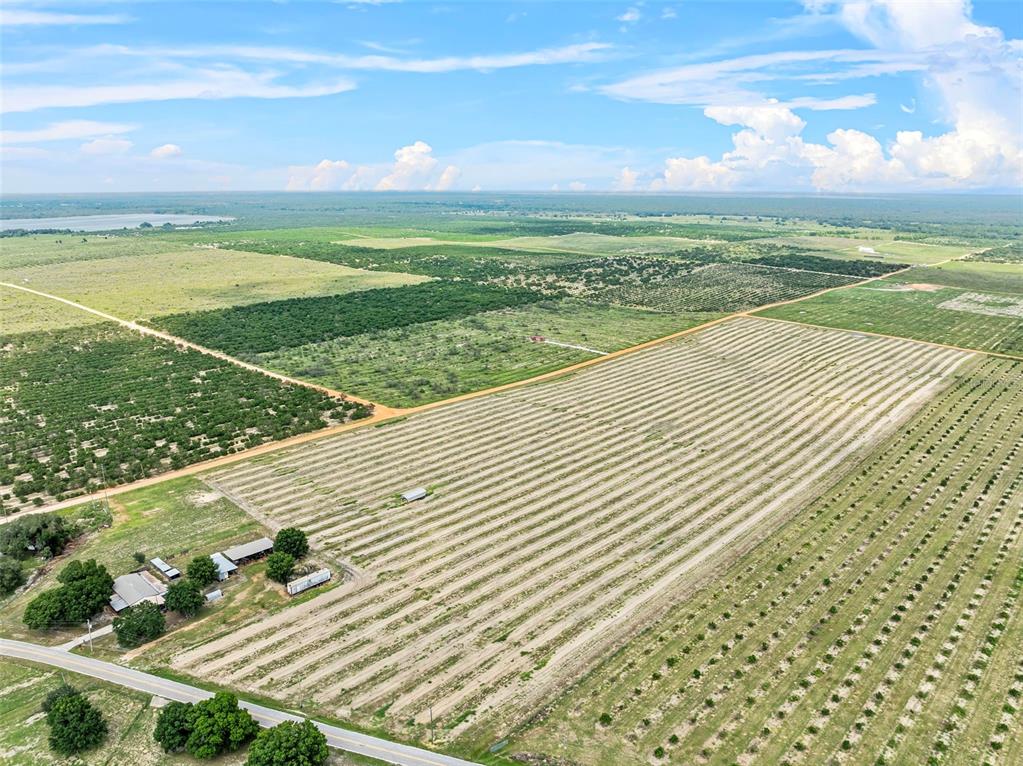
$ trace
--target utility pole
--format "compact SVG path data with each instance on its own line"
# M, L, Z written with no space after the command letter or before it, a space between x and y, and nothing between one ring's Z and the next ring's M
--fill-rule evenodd
M87 618L88 641L90 648L90 654L94 653L93 652L93 645L91 625L91 618Z
M430 724L430 733L431 745L434 741L434 725L432 709L432 705L429 706Z

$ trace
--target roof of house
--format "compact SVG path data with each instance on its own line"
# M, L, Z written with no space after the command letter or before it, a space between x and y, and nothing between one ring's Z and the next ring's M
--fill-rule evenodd
M232 561L236 561L265 553L273 549L273 541L266 537L261 538L223 550L223 555Z
M223 554L224 553L216 552L210 555L210 557L218 567L219 574L222 576L226 576L230 574L230 572L236 571L238 567Z
M422 487L417 487L405 492L401 496L404 501L411 501L421 499L426 497L428 493L426 489Z
M142 571L120 576L114 579L114 594L109 601L116 612L148 600L161 605L167 589L157 578L148 572Z

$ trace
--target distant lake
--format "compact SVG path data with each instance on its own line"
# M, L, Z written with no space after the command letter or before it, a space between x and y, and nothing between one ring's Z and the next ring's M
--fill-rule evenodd
M27 230L66 229L74 231L102 231L126 228L133 229L146 221L156 228L168 223L179 226L186 226L202 222L219 221L230 221L235 219L228 216L205 216L197 214L178 214L130 213L122 214L94 215L19 219L0 219L0 230L22 229Z

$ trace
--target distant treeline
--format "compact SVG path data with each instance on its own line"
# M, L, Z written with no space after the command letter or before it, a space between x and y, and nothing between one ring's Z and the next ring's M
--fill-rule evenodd
M745 261L747 263L761 265L862 277L866 278L880 276L907 268L907 264L860 260L847 260L800 254L787 254L765 256Z
M368 332L451 318L459 318L486 311L527 304L543 300L545 296L528 290L446 281L437 281L395 288L381 288L340 295L282 300L201 312L193 312L161 317L151 322L159 328L202 345L243 356Z

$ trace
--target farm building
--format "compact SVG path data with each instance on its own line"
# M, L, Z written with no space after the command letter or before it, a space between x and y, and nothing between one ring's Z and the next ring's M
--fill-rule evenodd
M223 555L235 564L239 564L262 557L273 551L273 541L266 537L255 540L223 550Z
M305 576L292 581L288 582L286 587L289 595L295 595L323 583L327 582L331 578L331 573L329 569L324 568Z
M223 597L223 593L220 589L216 589L211 591L205 595L205 599L207 603L211 603L215 602L219 600Z
M113 587L114 593L110 599L110 604L115 612L120 612L127 608L146 601L162 606L167 589L164 584L148 571L141 571L120 576L115 578Z
M401 496L404 503L412 502L427 497L427 490L422 487L418 487L405 492Z
M211 560L217 565L218 571L218 580L221 581L225 580L234 572L238 569L237 565L234 563L222 553L217 552L210 555Z
M167 564L166 562L159 558L154 558L150 560L151 565L155 568L165 577L169 580L177 579L181 574L179 570Z

